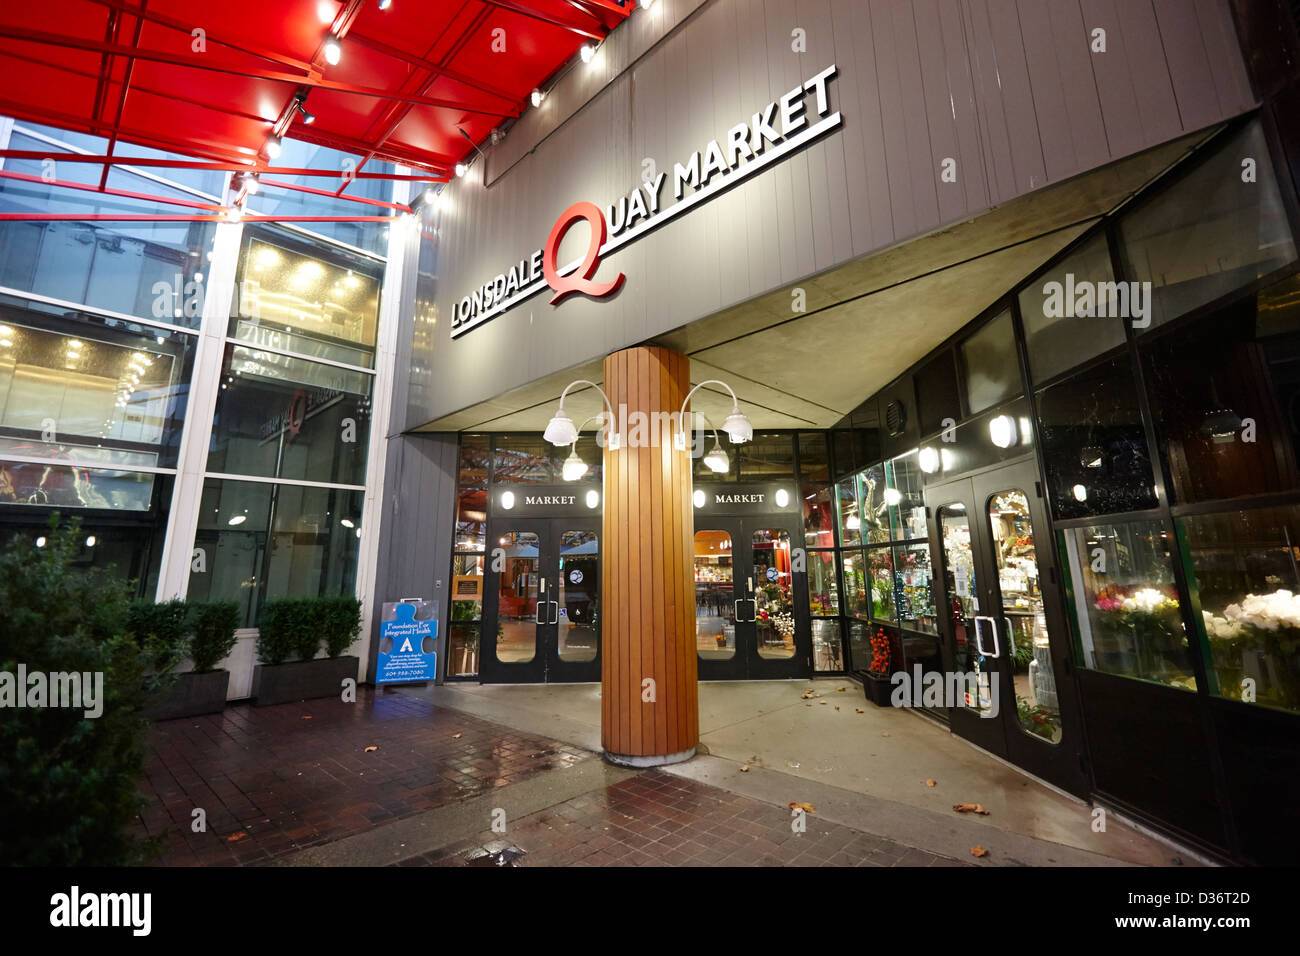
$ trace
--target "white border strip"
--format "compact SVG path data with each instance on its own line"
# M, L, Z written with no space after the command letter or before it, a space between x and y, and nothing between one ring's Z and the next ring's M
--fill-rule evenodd
M165 475L177 475L177 469L156 466L91 463L78 460L55 459L24 455L9 455L0 448L0 460L19 463L66 466L90 470L122 472L132 472Z
M773 164L842 123L842 114L837 111L818 123L736 170L716 178L712 182L654 216L606 241L599 251L599 256L604 256L688 210ZM485 311L472 320L453 330L450 337L454 339L549 287L545 279L541 279ZM582 263L580 258L558 270L560 276L566 276L575 271Z
M245 481L269 484L276 484L350 491L366 491L366 485L360 485L321 482L298 479L237 474L206 471L203 476L205 480L209 478L234 481Z
M106 318L133 323L189 335L200 335L200 329L189 328L88 305L42 295L32 292L12 288L0 285L0 295L10 295L30 301L52 305Z
M363 367L324 358L320 358L289 350L252 343L227 335L226 342L254 352L265 352L306 361L340 368L373 376L377 374L376 369Z

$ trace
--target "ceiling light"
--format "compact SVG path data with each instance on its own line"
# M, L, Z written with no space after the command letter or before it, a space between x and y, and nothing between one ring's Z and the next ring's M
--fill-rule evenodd
M468 167L463 163L456 163L454 170L456 177L462 177L466 174Z
M562 477L564 481L575 481L585 475L588 469L587 465L582 459L577 456L575 442L569 456L564 462L562 468Z
M1082 467L1093 469L1098 469L1103 467L1105 454L1104 450L1099 446L1085 446L1080 453L1080 463Z
M246 515L233 515L228 521L228 525L235 526L240 525L246 521Z
M260 190L260 182L258 178L255 174L247 174L244 179L243 186L246 191L250 194L257 194Z
M934 447L926 447L919 450L918 463L923 473L928 474L932 474L938 470L940 462L939 453Z
M35 544L37 548L43 548L46 544L46 539L44 536L40 536L36 539Z
M891 488L885 488L883 494L883 499L886 504L892 506L896 506L901 502L902 498L901 494L897 489Z
M591 44L584 44L580 49L580 54L581 58L584 63L590 63L595 53L595 47Z
M301 96L296 99L295 106L302 118L303 123L310 126L315 120L316 116L305 108L305 98Z
M337 65L341 59L341 46L336 38L330 37L325 43L323 49L324 56L327 62L332 65Z
M268 138L266 145L266 150L267 154L270 159L276 159L281 155L282 149L282 142L280 137L273 135Z
M715 435L715 440L714 445L708 454L704 456L703 462L713 473L726 473L729 469L729 459Z
M540 89L536 88L532 90L530 97L530 101L533 107L539 107L543 101L544 95Z
M94 547L97 541L96 536L90 534L85 540L85 547Z
M1009 448L1017 442L1017 430L1015 420L1009 416L1003 415L990 419L989 430L991 441L999 448Z
M379 0L377 5L379 10L384 11L388 10L392 4L392 0Z
M346 518L341 519L341 525L346 528L351 528L356 527L352 519L344 517Z
M1072 491L1074 498L1079 502L1084 502L1087 498L1087 490L1085 486L1081 484L1077 484L1073 486Z
M845 526L847 530L858 530L861 524L860 519L856 514L853 514L848 517L845 522Z

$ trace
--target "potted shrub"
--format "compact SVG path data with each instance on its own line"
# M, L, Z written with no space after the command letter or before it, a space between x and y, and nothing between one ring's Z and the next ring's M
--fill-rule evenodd
M889 639L883 628L878 628L876 633L870 640L872 659L865 676L864 689L866 697L878 706L890 706L890 697L892 688L891 677L891 666L892 652Z
M240 620L238 605L233 601L192 602L186 607L185 624L189 634L188 649L193 665L192 671L177 675L175 682L164 697L150 710L149 715L153 720L164 720L220 712L224 707L229 685L229 671L217 668L218 664L228 656L236 643L236 633Z
M353 597L328 596L313 598L284 598L265 601L259 624L258 652L261 663L254 668L251 697L258 706L332 696L341 693L343 680L358 676L359 659L355 656L339 656L354 641L360 626L360 603ZM323 643L330 657L316 657Z

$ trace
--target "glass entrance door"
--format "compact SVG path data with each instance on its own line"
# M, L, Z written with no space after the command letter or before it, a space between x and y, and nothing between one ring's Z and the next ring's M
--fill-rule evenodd
M490 529L480 672L483 683L578 682L600 680L600 585L599 518L506 519Z
M696 602L696 641L700 679L780 679L807 676L811 671L811 645L806 588L806 571L792 547L795 530L787 525L786 515L769 518L697 517L693 561Z
M932 545L942 562L940 605L948 668L947 680L961 701L949 711L953 732L1071 792L1086 794L1088 785L1080 762L1079 723L1069 670L1069 650L1061 600L1056 585L1046 514L1033 463L1023 461L968 479L926 488L926 501L935 516Z

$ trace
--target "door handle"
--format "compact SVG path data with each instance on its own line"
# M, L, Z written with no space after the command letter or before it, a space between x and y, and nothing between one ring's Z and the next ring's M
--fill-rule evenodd
M550 604L552 611L549 624L558 624L558 610L559 606L557 601L551 601Z
M978 615L974 618L975 622L975 630L976 646L981 655L993 659L1000 657L1000 648L998 642L996 620L991 616L984 616ZM987 621L992 625L994 646L994 651L990 654L984 647L982 641L982 633L979 624L980 621Z
M1016 656L1016 650L1013 627L1008 616L1004 615L1002 620L1006 626L1010 653L1013 663Z
M536 604L536 609L535 624L546 624L545 616L547 603L544 599L544 595L539 595Z
M737 622L744 622L740 615L739 606L743 599L736 599L734 603L733 614L733 620Z

